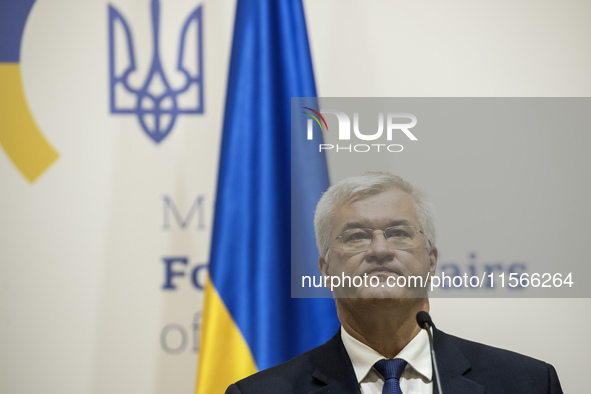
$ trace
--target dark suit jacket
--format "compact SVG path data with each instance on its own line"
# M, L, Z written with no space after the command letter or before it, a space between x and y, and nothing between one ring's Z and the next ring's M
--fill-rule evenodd
M445 394L540 394L544 393L559 394L562 390L555 369L547 363L512 352L461 339L444 333L434 328L434 344L442 387ZM259 372L232 385L227 389L226 394L288 394L303 393L326 394L360 394L359 386L350 360L342 342L340 331L326 343L278 366ZM437 394L438 390L434 382L433 391Z

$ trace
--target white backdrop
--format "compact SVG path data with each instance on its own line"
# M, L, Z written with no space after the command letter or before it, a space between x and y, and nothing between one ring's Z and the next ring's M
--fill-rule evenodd
M1 151L0 156L0 234L0 310L0 393L190 393L194 391L202 293L206 270L200 268L208 262L218 152L234 11L233 1L161 0L160 5L160 52L167 80L177 84L182 80L175 71L182 24L196 6L203 6L203 70L204 114L180 114L169 135L157 145L143 130L134 114L112 114L109 109L109 32L108 5L112 5L123 15L131 30L137 68L130 76L130 85L140 87L146 80L153 52L150 0L121 0L82 2L74 0L44 0L36 2L27 20L21 48L21 66L27 102L41 132L61 156L33 185L28 182ZM118 64L128 64L122 35L116 37ZM193 54L197 53L195 35L187 44ZM170 277L169 287L166 272L168 266L179 275Z
M0 371L0 393L192 393L196 369L201 291L191 282L192 271L207 262L220 133L234 10L234 1L161 0L161 48L166 68L174 66L181 22L196 5L204 4L204 115L181 115L171 133L158 145L145 135L134 115L110 114L108 91L108 4L112 4L128 19L135 40L138 69L135 81L142 81L152 53L149 1L137 0L82 2L71 0L38 0L28 19L21 49L21 65L28 104L41 131L61 156L33 185L24 179L4 154L0 154ZM426 96L527 96L589 96L591 92L591 27L587 22L591 5L584 1L500 1L476 2L453 0L444 2L308 0L304 1L319 96L381 96L417 97ZM433 318L441 329L453 334L511 349L551 362L557 368L565 392L585 392L585 377L591 366L591 342L582 330L589 322L590 300L438 299L432 301ZM166 289L166 258L179 276L170 277L172 289ZM205 270L198 270L195 282L200 285ZM441 233L440 244L451 242ZM173 218L177 208L180 220Z

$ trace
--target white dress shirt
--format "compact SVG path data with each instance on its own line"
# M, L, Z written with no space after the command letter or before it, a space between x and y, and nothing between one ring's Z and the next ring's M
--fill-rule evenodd
M428 336L423 329L405 346L395 358L400 358L405 360L407 364L400 379L400 386L403 394L432 394L433 390L432 377L432 367L431 363ZM373 367L376 362L386 358L375 350L354 338L341 326L341 335L343 343L352 363L362 394L382 394L384 379Z

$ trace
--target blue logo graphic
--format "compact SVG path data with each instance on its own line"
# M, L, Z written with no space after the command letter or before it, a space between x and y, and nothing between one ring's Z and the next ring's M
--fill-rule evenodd
M153 44L153 54L149 71L141 87L131 86L130 77L136 69L136 65L132 34L127 22L121 13L113 6L109 4L109 57L110 89L110 112L114 114L135 114L146 134L156 143L160 143L171 131L179 114L203 114L203 101L202 18L202 6L196 7L185 20L181 30L176 68L183 81L178 87L172 87L166 75L161 62L159 46L159 25L160 7L159 0L151 0ZM187 42L195 42L196 48L186 48ZM193 54L184 56L187 52Z

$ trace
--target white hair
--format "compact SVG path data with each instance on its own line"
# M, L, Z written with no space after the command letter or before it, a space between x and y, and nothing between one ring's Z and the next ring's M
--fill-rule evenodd
M334 216L338 208L347 203L352 202L392 189L396 189L406 192L415 200L415 208L418 221L425 236L425 246L429 249L435 245L435 213L433 205L426 200L422 191L405 181L401 177L384 172L366 172L343 180L330 187L322 196L317 205L315 213L314 223L317 245L321 257L325 257L329 249L334 225Z

